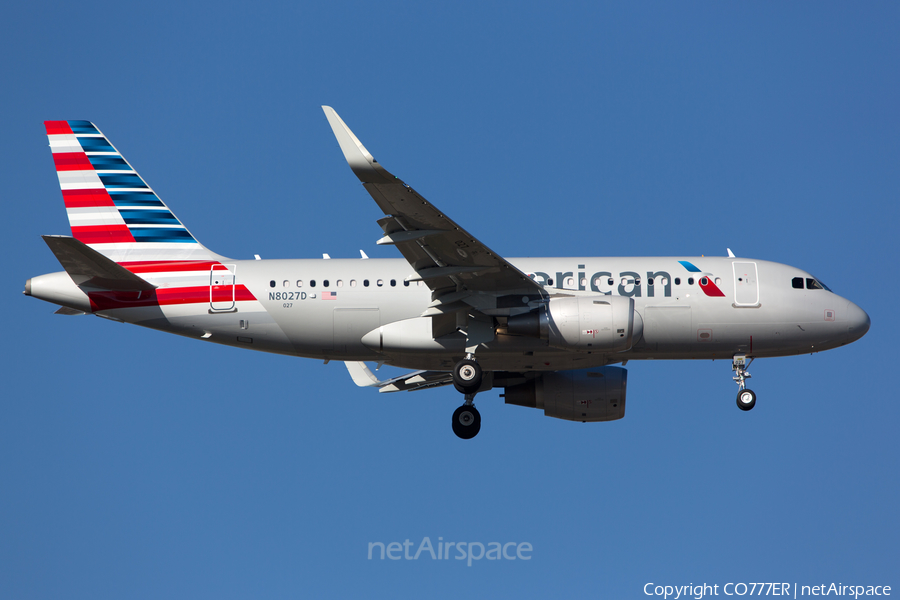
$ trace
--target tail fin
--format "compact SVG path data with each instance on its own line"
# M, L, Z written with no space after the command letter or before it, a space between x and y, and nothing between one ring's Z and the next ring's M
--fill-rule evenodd
M221 258L200 244L99 130L89 121L72 120L68 121L46 121L45 124L73 236L77 239L115 262L189 260L216 260Z

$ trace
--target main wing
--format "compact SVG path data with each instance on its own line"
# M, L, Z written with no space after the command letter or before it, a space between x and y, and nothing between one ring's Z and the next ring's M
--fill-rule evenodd
M376 243L395 245L416 272L408 281L423 281L438 295L454 292L480 292L499 297L507 295L530 295L534 301L548 296L542 286L491 250L398 178L391 174L378 163L330 106L322 107L349 165L386 216L378 221L385 235Z

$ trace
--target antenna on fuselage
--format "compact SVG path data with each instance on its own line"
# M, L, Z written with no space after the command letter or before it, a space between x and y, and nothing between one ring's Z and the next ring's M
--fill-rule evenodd
M360 248L361 259L367 259L369 258L367 254L361 249Z
M735 256L731 249L730 248L726 248L728 256L729 257L734 258Z

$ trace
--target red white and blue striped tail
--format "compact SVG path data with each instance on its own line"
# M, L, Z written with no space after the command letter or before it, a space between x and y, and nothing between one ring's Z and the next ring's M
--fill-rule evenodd
M100 131L90 121L71 120L67 121L44 121L65 204L73 237L116 262L155 261L216 260L220 258L200 244Z

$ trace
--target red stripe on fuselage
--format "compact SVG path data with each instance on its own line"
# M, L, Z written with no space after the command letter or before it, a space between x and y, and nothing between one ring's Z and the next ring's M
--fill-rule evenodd
M105 189L101 188L97 189L62 190L62 192L66 208L105 207L114 207L115 205L113 201Z
M86 244L113 243L134 243L135 239L126 225L99 225L95 226L89 226L71 227L73 235L76 239Z
M48 135L67 134L73 134L72 130L67 121L45 121L44 123L46 131Z
M65 153L56 153L52 154L57 171L89 170L93 170L93 166L84 152L67 152Z
M135 261L118 263L133 273L164 272L201 271L210 271L214 265L221 265L221 263L214 261Z
M167 288L160 288L147 292L117 292L113 291L91 292L88 295L90 299L93 312L112 309L189 304L210 304L210 286L197 286L195 287ZM212 300L217 303L228 303L232 297L232 291L230 286L214 286ZM234 289L234 302L257 300L244 285L236 285Z

